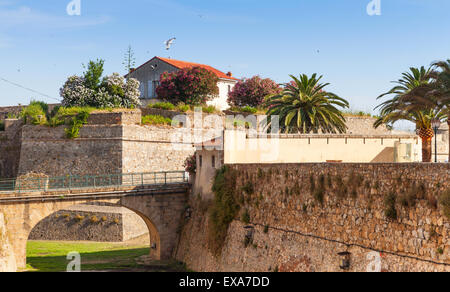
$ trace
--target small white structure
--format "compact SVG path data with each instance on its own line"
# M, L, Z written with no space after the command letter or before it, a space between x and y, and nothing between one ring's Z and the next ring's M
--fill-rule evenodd
M208 102L207 105L212 105L221 110L225 110L229 108L227 100L228 98L228 94L239 80L233 77L231 72L225 73L212 67L207 65L170 59L159 57L155 57L135 69L132 69L130 73L125 76L135 78L141 83L140 91L141 89L141 102L144 106L150 103L154 103L159 101L156 93L156 89L160 83L160 75L166 72L172 73L185 68L200 67L208 70L214 73L219 79L218 85L219 89L219 96Z
M202 143L196 144L196 163L197 167L196 178L194 186L194 194L200 194L203 199L211 199L215 197L211 191L212 182L215 176L217 170L221 168L224 164L223 137L219 137Z
M356 163L381 163L404 162L421 162L421 142L418 136L410 134L392 135L361 135L331 134L278 134L272 135L262 134L249 134L244 131L224 131L224 164L245 163L310 163L333 162Z

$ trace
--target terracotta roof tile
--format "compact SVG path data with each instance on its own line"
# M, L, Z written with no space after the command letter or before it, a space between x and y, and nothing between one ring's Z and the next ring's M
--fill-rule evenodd
M235 78L224 73L212 67L207 65L189 62L182 61L171 59L159 57L155 57L179 69L189 68L194 67L200 67L208 70L216 74L217 77L224 79L226 79L238 81L239 79Z

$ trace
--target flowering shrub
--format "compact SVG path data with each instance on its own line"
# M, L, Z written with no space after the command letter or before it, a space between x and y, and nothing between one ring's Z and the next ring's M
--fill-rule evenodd
M157 94L159 98L164 99L175 104L182 102L189 105L196 105L205 104L206 102L219 94L219 89L217 85L218 77L212 72L206 69L199 67L180 69L179 71L171 73L166 72L161 75L160 84L156 89Z
M277 94L281 92L281 88L277 83L270 79L263 79L258 76L251 77L253 78L243 80L238 82L233 89L229 94L228 102L233 106L244 107L244 106L257 107L261 105L265 97L269 95Z
M63 104L67 106L83 106L91 103L92 99L95 94L95 91L86 87L85 85L85 81L83 77L76 76L72 76L68 78L68 79L60 90L60 94L63 99Z
M186 172L192 173L196 173L196 167L197 169L196 160L196 156L195 154L191 156L190 156L185 160L184 165Z
M116 72L111 75L103 78L102 83L98 81L103 71L103 63L96 63L91 61L87 72L85 72L83 77L77 76L70 76L64 85L60 90L60 94L63 99L63 106L75 106L80 107L89 106L99 108L107 108L118 107L131 108L140 105L139 99L140 95L139 87L140 85L139 81L133 78L126 80Z

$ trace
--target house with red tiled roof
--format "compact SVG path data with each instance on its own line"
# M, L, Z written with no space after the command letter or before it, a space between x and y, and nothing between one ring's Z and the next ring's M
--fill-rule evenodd
M229 108L227 101L228 97L228 94L239 80L232 76L231 72L225 73L208 65L177 60L159 57L155 57L137 68L132 70L127 76L137 79L141 84L140 90L141 92L141 103L145 105L159 101L157 96L156 89L159 86L161 74L165 72L175 72L181 69L195 67L202 67L214 73L219 79L218 85L219 89L219 96L208 102L208 105L213 105L222 110Z

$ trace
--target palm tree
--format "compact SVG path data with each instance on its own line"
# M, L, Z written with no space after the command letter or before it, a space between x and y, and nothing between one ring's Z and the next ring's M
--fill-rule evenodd
M441 71L434 74L433 78L436 82L437 87L439 92L436 93L436 97L442 107L446 109L447 117L447 121L449 128L450 132L450 59L446 60L448 61L443 61L434 63L433 65L441 70ZM448 161L450 162L450 138L449 141L449 157Z
M378 99L388 95L395 94L393 98L382 103L376 108L380 108L380 117L373 126L378 127L383 124L392 124L400 120L406 120L415 123L417 132L422 141L422 156L423 162L431 162L431 142L434 135L431 125L431 121L436 118L441 120L446 117L442 110L434 105L416 102L420 99L419 89L424 88L429 88L433 71L431 69L426 69L422 66L420 69L416 68L410 68L410 72L402 73L403 77L394 83L399 84L386 93L379 96Z
M447 122L450 129L450 59L445 61L436 62L432 64L432 70L429 71L430 82L421 85L415 88L408 94L402 97L401 101L408 105L409 109L434 108L447 114ZM450 139L449 141L449 150L450 148ZM449 154L449 162L450 160L450 152Z
M349 103L344 99L330 92L323 90L329 83L324 84L320 83L322 76L318 77L315 73L310 77L304 74L297 78L291 75L292 81L286 85L280 94L269 96L265 99L264 105L268 108L267 113L269 130L272 126L272 121L274 116L279 116L280 130L286 133L317 133L321 132L326 133L342 133L346 132L347 128L344 117L338 107L345 108L349 108Z

